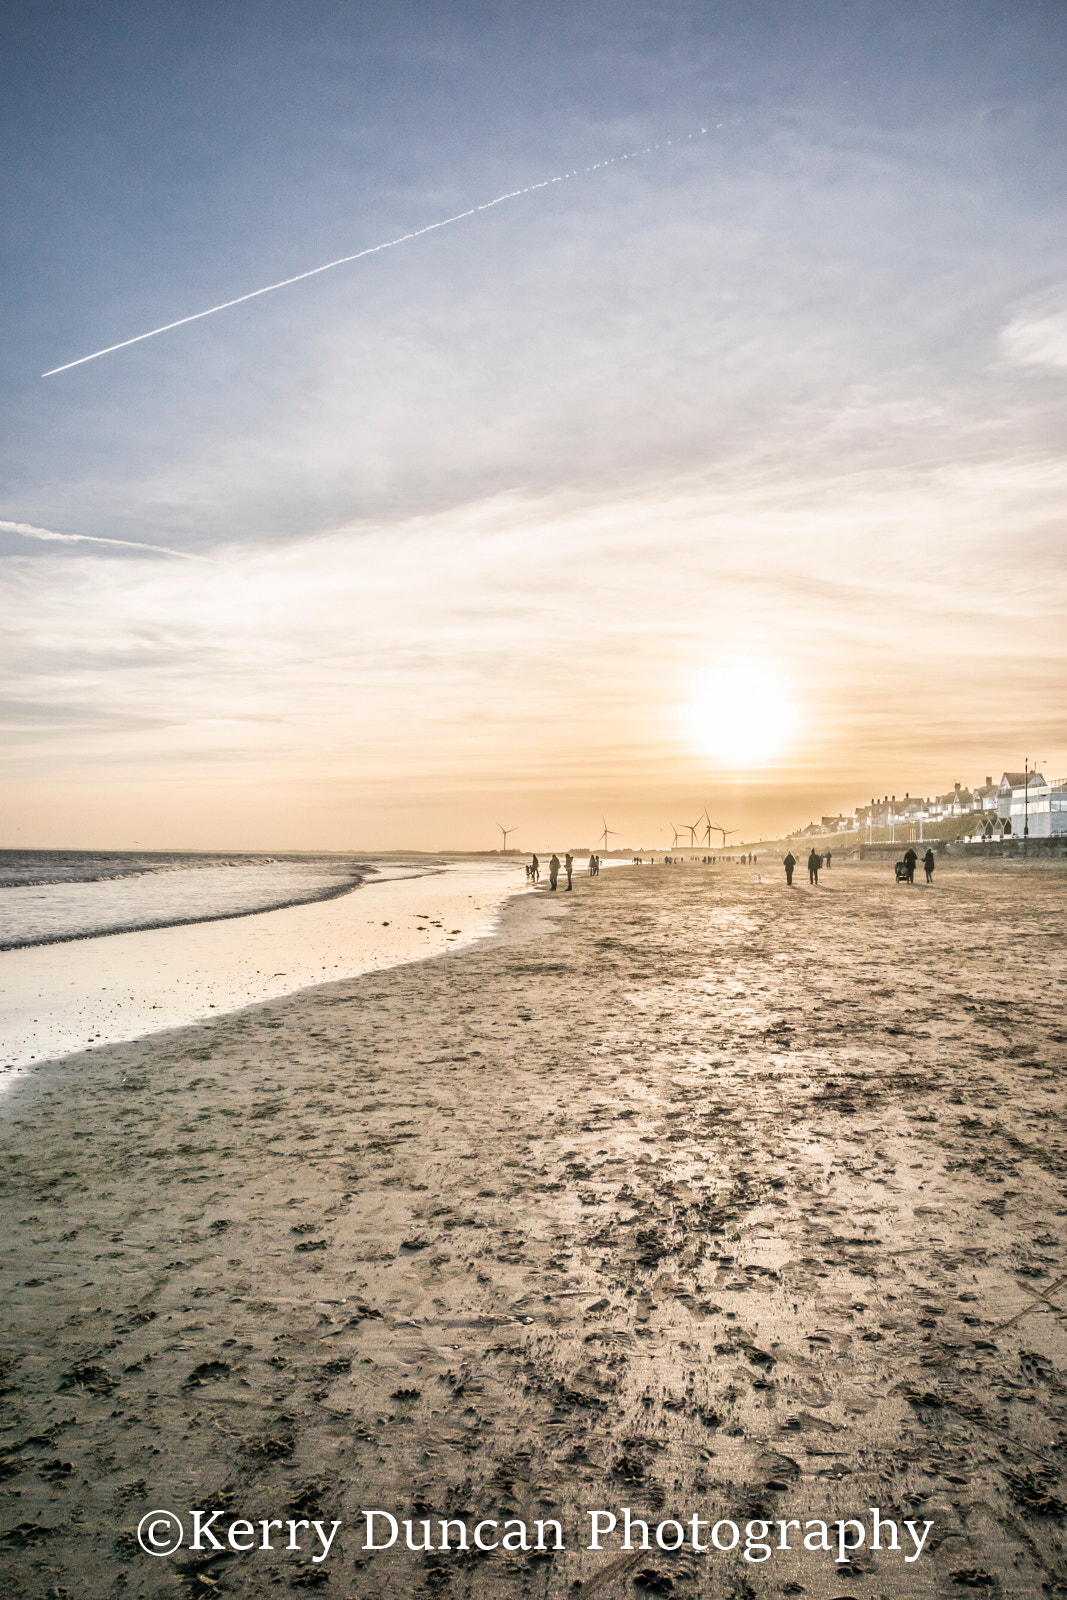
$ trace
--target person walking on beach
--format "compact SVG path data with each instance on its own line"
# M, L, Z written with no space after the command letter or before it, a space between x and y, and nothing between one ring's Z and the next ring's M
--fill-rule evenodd
M539 882L540 873L539 860L536 854L532 855L531 874L532 879L535 883Z
M825 866L828 871L831 868L832 852L828 850L825 855Z
M787 886L792 886L793 874L797 861L790 850L783 862L786 874Z
M923 858L923 864L925 871L925 876L927 884L932 884L935 862L935 858L932 849L928 849Z
M807 864L809 872L809 883L818 886L818 874L822 861L818 853L812 847Z
M550 886L550 891L556 891L559 872L560 870L560 860L554 852L549 862Z
M565 868L567 879L567 889L572 890L573 862L573 855L568 851L565 856Z
M903 859L906 871L906 880L909 884L913 884L915 871L918 859L917 854L910 846Z

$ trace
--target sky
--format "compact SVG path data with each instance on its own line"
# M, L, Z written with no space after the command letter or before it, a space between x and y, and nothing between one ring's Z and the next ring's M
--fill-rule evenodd
M0 602L4 610L5 848L492 849L505 825L520 848L590 844L607 821L620 842L654 849L703 813L751 839L890 793L935 793L1036 759L1048 776L1067 772L1064 400L1067 396L1067 8L1037 0L449 1L9 1L1 18ZM51 369L262 287L416 232L419 236L60 372Z

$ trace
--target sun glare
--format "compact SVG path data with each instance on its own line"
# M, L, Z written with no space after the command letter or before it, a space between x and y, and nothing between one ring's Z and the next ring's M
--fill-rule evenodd
M717 762L731 767L760 766L774 762L788 750L795 725L795 714L778 674L760 661L735 659L722 664L708 675L696 699L689 705L687 720L691 737L699 750Z

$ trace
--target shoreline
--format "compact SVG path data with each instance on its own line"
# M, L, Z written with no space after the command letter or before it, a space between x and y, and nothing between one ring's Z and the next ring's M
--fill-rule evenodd
M4 1237L5 1481L0 1487L0 1530L15 1600L38 1596L42 1579L155 1600L175 1585L265 1599L320 1572L340 1596L411 1600L432 1588L485 1600L520 1591L535 1600L647 1571L646 1590L685 1595L706 1571L689 1549L624 1553L616 1529L601 1549L479 1555L363 1550L361 1507L408 1519L556 1519L573 1531L598 1507L628 1506L652 1528L683 1511L736 1519L884 1517L934 1526L914 1564L891 1552L776 1551L767 1572L816 1593L934 1600L977 1572L1017 1600L1058 1581L1067 1311L1055 1289L1066 1269L1063 879L946 873L938 891L911 896L864 869L841 868L829 892L792 893L745 875L623 870L582 882L580 894L515 896L492 937L431 960L371 972L26 1073L0 1110L7 1180L0 1193ZM308 1532L304 1550L180 1551L167 1564L137 1550L137 1523L151 1507L220 1509L219 1528L240 1517L338 1522L328 1558ZM715 1556L725 1584L752 1575L738 1551Z
M126 934L147 932L163 929L234 920L252 916L265 915L303 905L315 904L337 898L362 888L370 879L367 874L342 884L264 906L200 915L157 919L99 930L61 934L49 937L21 939L0 943L0 954L10 951L38 948L87 940L118 937ZM52 887L44 884L6 885L11 890ZM149 874L117 875L106 881L113 882Z
M526 887L513 864L476 868L447 864L419 869L386 865L356 889L270 910L11 949L0 955L0 1087L29 1064L95 1047L132 1040L330 982L425 957L479 939L490 929L499 904Z

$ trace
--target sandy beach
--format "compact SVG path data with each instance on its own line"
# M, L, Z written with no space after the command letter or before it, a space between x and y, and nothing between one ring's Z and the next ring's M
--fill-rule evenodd
M897 887L883 864L834 865L816 891L738 866L620 869L565 893L516 896L495 939L29 1070L3 1100L3 1416L0 1554L10 1597L273 1595L314 1589L333 1597L643 1595L886 1597L1066 1594L1067 1152L1064 1142L1064 872L940 865L934 889ZM403 1519L439 1542L440 1519L458 1519L498 1549L408 1551ZM180 1517L185 1541L172 1556L143 1554L136 1531L148 1511ZM853 1522L848 1553L805 1547L791 1522ZM502 1548L507 1523L530 1529L559 1521L564 1550ZM367 1551L366 1510L389 1512L401 1531L391 1549ZM649 1523L651 1549L622 1549L622 1507ZM900 1549L871 1550L872 1507L899 1530ZM698 1550L712 1523L733 1520L740 1548ZM744 1559L748 1524L770 1527L768 1559ZM660 1549L654 1530L669 1520L683 1526L682 1549ZM223 1537L188 1548L197 1509ZM618 1519L589 1550L592 1510Z

